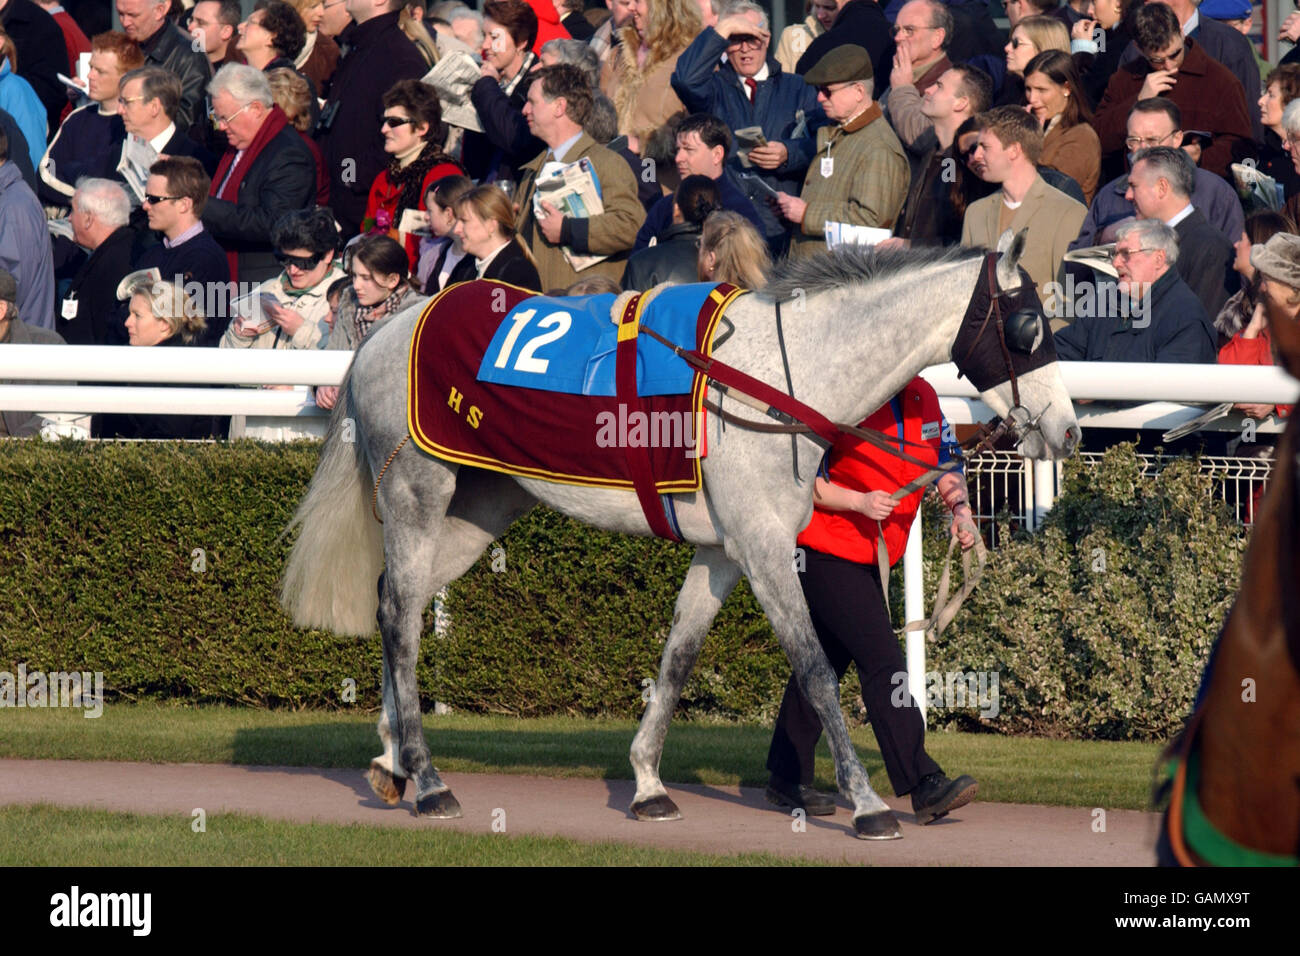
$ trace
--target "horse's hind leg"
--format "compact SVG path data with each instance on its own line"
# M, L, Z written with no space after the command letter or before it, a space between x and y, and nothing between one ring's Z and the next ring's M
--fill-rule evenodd
M856 835L864 839L892 839L902 837L897 820L890 809L871 787L866 772L856 755L840 709L838 680L817 640L805 599L792 567L793 541L785 549L764 545L747 555L746 571L756 597L764 609L791 664L801 691L814 708L824 727L836 765L838 789L853 800L855 808L853 820Z
M397 512L389 510L393 505L406 506L397 496L404 490L398 485L383 513L401 526L386 531L387 568L383 578L379 617L384 643L384 710L378 725L385 752L371 763L370 783L381 799L400 800L407 775L416 781L416 809L422 816L459 817L460 806L433 767L424 735L415 670L425 609L439 589L462 575L479 559L485 547L534 504L534 500L508 477L466 468L455 475L445 464L436 463L432 485L443 489L444 498L430 490L428 480L416 495L422 498L415 507ZM455 485L454 495L449 493L444 475L451 475Z
M677 805L669 798L659 776L659 765L668 726L684 685L693 669L707 632L720 607L740 579L740 569L718 547L698 547L676 602L672 627L665 646L658 681L653 690L631 749L630 759L636 776L637 790L630 810L638 819L659 821L680 819Z

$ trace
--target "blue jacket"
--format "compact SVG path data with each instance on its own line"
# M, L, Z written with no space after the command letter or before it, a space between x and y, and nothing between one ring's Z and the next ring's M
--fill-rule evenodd
M1066 361L1151 362L1214 364L1217 356L1215 336L1210 321L1200 301L1172 266L1152 285L1149 295L1150 308L1144 322L1135 321L1134 317L1106 314L1095 317L1078 317L1054 336L1058 357ZM1121 295L1114 285L1098 283L1098 299L1108 299L1105 290L1112 291L1117 298ZM1111 312L1103 306L1099 311Z
M45 109L36 93L26 79L12 72L9 60L6 56L0 62L0 108L12 115L26 138L33 167L39 166L45 148L47 119Z
M759 230L760 235L764 235L764 225L756 211L756 204L751 201L734 181L735 174L724 168L722 175L715 181L719 188L723 208L743 215ZM646 248L652 238L661 237L672 225L675 196L663 197L651 207L643 224L637 234L634 250Z
M729 62L720 63L728 42L711 27L705 29L679 56L670 83L689 113L707 112L719 117L731 130L760 125L768 142L782 142L789 154L786 163L775 171L748 169L777 191L800 195L805 173L814 155L816 130L827 122L817 102L816 91L796 75L785 73L770 53L767 61L768 79L758 84L754 104L750 103L736 72ZM772 212L760 185L745 188L760 218L764 236L784 236L788 226ZM734 151L727 164L737 171L744 168Z
M9 161L0 164L0 267L12 274L17 282L19 317L29 325L51 330L55 328L54 298L55 288L52 247L44 212L33 191L26 184L18 167Z

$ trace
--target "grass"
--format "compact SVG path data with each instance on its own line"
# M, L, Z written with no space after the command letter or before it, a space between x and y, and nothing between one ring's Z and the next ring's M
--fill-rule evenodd
M288 712L251 709L108 703L99 719L85 719L80 711L67 709L0 709L0 757L130 761L222 763L363 769L378 751L374 715L313 711ZM968 773L979 779L981 801L1145 810L1158 744L1134 742L1070 741L934 732L927 735L926 748L949 774ZM567 718L525 719L457 714L425 717L425 726L435 763L443 772L492 772L603 779L631 779L628 751L637 724L627 720ZM665 782L756 786L766 783L765 761L771 729L765 725L676 723L669 731L660 771ZM851 730L857 750L878 792L893 794L870 728ZM817 786L834 789L833 766L824 742L818 751Z
M326 860L330 866L446 866L732 866L817 865L806 861L766 854L720 855L639 848L615 843L587 843L552 837L465 834L449 831L399 829L359 825L295 824L236 814L210 815L203 833L194 833L190 816L152 815L35 806L0 808L0 866L82 866L102 864L116 866L319 866Z

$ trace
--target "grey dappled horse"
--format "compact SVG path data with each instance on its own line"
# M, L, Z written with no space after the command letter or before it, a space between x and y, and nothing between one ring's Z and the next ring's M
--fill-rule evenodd
M404 370L421 304L396 315L376 328L357 353L342 388L315 476L292 524L300 530L285 573L282 602L298 624L361 636L373 633L377 614L383 645L383 711L378 724L384 752L370 765L369 782L379 797L396 804L413 778L417 814L458 817L461 808L429 759L418 695L416 663L424 613L437 591L469 570L489 545L538 502L596 527L641 535L651 532L633 491L589 488L512 476L441 461L409 443L393 454L409 433ZM839 706L838 684L817 640L793 564L796 537L811 517L813 483L824 447L801 435L796 456L790 436L750 432L709 415L702 490L675 497L681 533L697 549L676 602L656 689L630 748L637 786L632 812L640 819L665 820L681 816L659 778L658 766L670 718L715 614L744 573L828 734L840 790L853 800L856 835L879 840L901 836L894 814L873 790L851 743ZM923 368L951 360L953 342L983 270L979 252L922 250L879 253L849 248L782 265L765 292L740 296L725 313L735 330L714 352L717 358L784 391L786 386L773 302L780 298L792 394L836 422L857 423L892 397ZM1019 376L1021 403L1039 425L1022 435L1020 451L1033 458L1069 456L1080 438L1071 403L1053 362ZM1004 236L995 277L1001 290L1018 290L1023 237ZM1011 387L1004 382L981 395L1000 417L1011 409ZM375 477L392 455L375 499L383 525L370 514ZM752 419L754 413L732 400L727 407Z

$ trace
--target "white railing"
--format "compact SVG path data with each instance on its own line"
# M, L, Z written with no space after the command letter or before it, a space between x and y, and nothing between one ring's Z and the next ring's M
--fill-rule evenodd
M340 384L351 359L350 351L295 351L8 345L0 348L0 381L15 379L59 384L0 385L0 409L52 413L175 413L250 416L250 426L323 425L326 412L316 407L305 389L117 387L66 383L100 382L302 386ZM1203 413L1204 408L1182 403L1215 404L1226 401L1291 405L1300 397L1300 383L1276 367L1061 362L1061 373L1081 426L1168 430ZM1015 462L1015 456L993 457L992 462L1006 484L1018 481L1027 526L1034 528L1053 504L1060 480L1059 462ZM959 378L954 364L929 367L923 374L940 395L943 412L953 425L983 422L994 416L968 381ZM905 615L909 622L924 619L921 550L921 520L916 520L904 556ZM913 631L907 641L908 673L913 697L924 712L924 635ZM1241 431L1242 418L1233 414L1208 426L1210 430ZM1256 426L1261 433L1281 431L1280 423L1267 421ZM1136 406L1116 407L1116 402L1139 402Z

